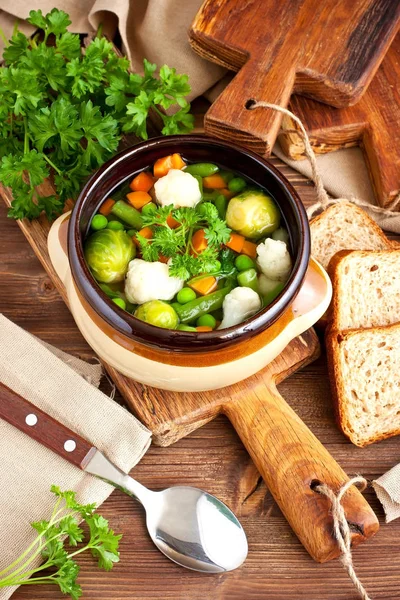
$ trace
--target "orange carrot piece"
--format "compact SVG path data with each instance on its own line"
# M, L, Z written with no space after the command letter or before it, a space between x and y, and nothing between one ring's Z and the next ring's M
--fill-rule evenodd
M174 153L171 158L172 160L172 164L174 169L179 169L179 170L186 166L186 164L183 160L180 154L176 153Z
M150 195L146 192L140 191L133 191L135 192L131 192L126 196L129 202L132 206L138 210L139 210L145 205L149 203L152 199Z
M179 222L174 219L171 214L170 214L167 219L166 222L168 226L172 229L174 229L179 226Z
M219 192L223 195L229 200L230 199L234 196L235 196L235 192L232 192L231 190L224 188L226 189L220 189Z
M152 239L153 235L153 231L151 227L145 227L138 231L138 234L147 239ZM140 244L135 234L132 239L137 246L140 247Z
M103 215L106 216L108 216L110 214L113 207L115 203L115 201L110 198L106 200L105 200L101 206L98 212Z
M172 155L167 155L169 156L163 157L161 158L156 161L153 168L153 174L155 178L159 178L165 176L172 167L173 169L172 159Z
M224 179L217 173L218 174L211 175L203 178L203 185L205 188L212 189L222 189L226 188L226 183Z
M166 264L167 262L168 264L169 258L170 257L167 257L161 254L159 254L158 259L158 261Z
M196 255L206 249L208 244L207 240L205 236L205 230L203 229L199 229L201 230L196 231L192 238L191 242L192 246L192 253Z
M204 296L209 294L216 289L218 284L217 279L213 276L209 276L200 279L191 283L187 285L197 293Z
M150 173L143 171L136 176L131 182L129 186L132 191L136 191L147 192L152 188L154 181L152 176Z
M229 240L226 244L227 247L233 250L238 253L241 253L243 249L244 244L246 240L245 239L242 235L232 232Z
M257 253L256 248L257 250L257 245L254 243L246 240L243 245L243 247L241 251L241 253L246 255L254 259L257 257Z
M197 328L196 326L196 331L199 332L206 332L213 331L212 327L208 326L198 326Z

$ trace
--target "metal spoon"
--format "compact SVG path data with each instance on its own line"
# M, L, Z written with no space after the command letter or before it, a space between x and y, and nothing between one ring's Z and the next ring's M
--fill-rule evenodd
M218 573L232 570L240 566L246 558L248 550L246 535L239 521L228 507L215 497L197 488L186 486L176 486L157 492L151 491L136 481L113 464L96 448L87 441L17 394L6 386L0 383L0 417L57 453L64 458L84 471L106 481L139 501L145 507L147 527L152 540L162 553L181 566L194 570L211 573Z

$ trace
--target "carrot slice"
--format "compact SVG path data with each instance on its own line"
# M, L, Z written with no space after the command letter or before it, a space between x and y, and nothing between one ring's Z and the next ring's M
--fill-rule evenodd
M175 152L172 156L172 164L174 169L181 169L186 166L186 164L183 160L180 154L176 153Z
M244 244L246 240L245 239L242 235L232 232L229 240L226 244L227 247L235 251L236 252L241 253L243 249Z
M191 242L192 244L192 253L196 255L206 249L208 244L207 240L205 236L205 230L203 229L199 229L201 230L196 231L192 238Z
M214 291L217 287L218 283L214 276L207 276L187 284L189 287L199 294L204 296L209 294Z
M165 176L172 167L173 169L172 159L172 155L167 155L169 156L163 157L161 158L156 161L153 168L153 173L154 177L159 178Z
M108 216L110 214L113 207L115 203L115 201L110 198L106 200L105 200L101 206L98 212L103 215L106 216Z
M235 193L230 190L225 188L226 189L220 189L219 192L223 195L229 200L230 199L234 196L235 196Z
M214 174L203 178L203 186L206 188L218 189L222 189L226 188L226 183L222 177L218 174Z
M256 248L257 250L257 245L254 243L246 240L243 245L243 247L241 251L241 253L255 259L257 257L257 253Z
M150 190L153 185L154 181L152 176L150 173L143 171L136 176L131 182L129 186L132 191L136 191L147 192Z
M153 235L153 231L151 227L145 227L138 231L138 234L147 239L152 239ZM140 244L135 234L132 239L137 246L140 247Z
M179 222L174 219L171 214L170 214L167 219L166 222L168 226L172 229L174 229L179 226Z
M139 210L145 205L149 203L152 199L150 195L146 192L140 191L135 191L130 193L126 196L131 205L138 210Z
M170 257L167 257L161 254L159 254L158 259L158 261L166 264L167 262L168 264L169 258Z
M197 332L206 332L213 331L212 327L208 326L199 326L197 327L196 328Z

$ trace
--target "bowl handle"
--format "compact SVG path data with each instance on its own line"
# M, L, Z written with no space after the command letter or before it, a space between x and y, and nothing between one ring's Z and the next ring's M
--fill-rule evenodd
M254 378L254 385L248 387L245 393L235 395L224 407L222 412L228 417L244 444L274 498L297 536L311 556L318 562L325 562L340 555L339 547L333 535L333 524L330 501L313 489L319 482L325 483L336 493L349 478L326 449L279 394L273 378L268 382L259 378ZM376 533L379 527L378 521L373 511L358 489L353 485L343 498L342 502L352 533L352 545L356 544L367 539Z
M66 286L67 281L70 270L67 249L67 240L68 224L71 214L71 210L58 218L53 224L49 232L47 242L49 255L52 265L61 281Z

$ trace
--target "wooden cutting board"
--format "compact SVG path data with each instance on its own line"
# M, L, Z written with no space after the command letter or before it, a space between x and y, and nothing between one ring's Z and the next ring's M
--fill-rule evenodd
M389 49L367 91L356 105L346 108L333 108L305 97L292 95L289 106L290 110L299 117L305 126L314 149L318 153L324 153L360 144L364 154L378 203L386 208L400 192L400 34L398 34ZM304 143L296 133L285 133L279 138L283 151L290 157L297 160L304 159ZM283 116L282 129L296 130L298 125L289 117Z
M319 343L314 331L310 330L290 343L279 357L260 373L240 383L221 390L199 393L174 393L148 387L126 378L108 365L104 365L129 406L142 422L152 430L155 443L167 446L221 414L226 414L239 435L270 490L293 529L312 557L321 563L338 556L338 547L332 533L332 522L329 500L312 490L313 483L323 481L336 491L348 478L339 465L278 393L276 384L295 371L315 359L319 353ZM348 520L353 525L352 544L357 544L375 534L379 527L375 514L359 491L353 486L346 495L343 502ZM18 223L63 298L67 302L65 290L50 262L46 243L49 225L44 217L31 223L24 221ZM8 190L0 187L0 194L8 206L12 200ZM45 183L43 193L48 194L51 190L50 183Z
M242 144L263 155L269 155L278 133L282 118L280 113L264 108L248 110L252 100L260 100L286 107L292 93L296 92L334 106L349 106L358 101L372 79L399 27L400 13L400 0L206 0L196 17L189 33L191 46L203 57L239 72L214 103L206 115L205 133Z

